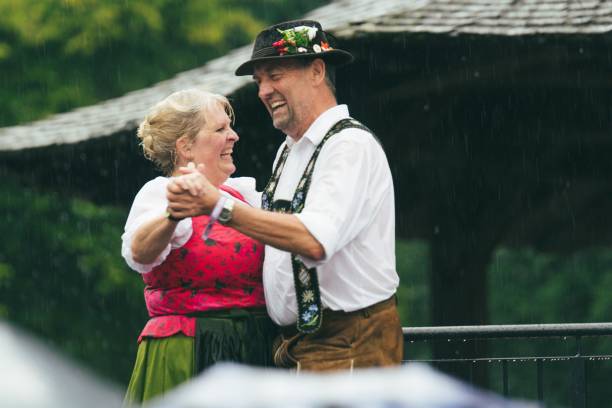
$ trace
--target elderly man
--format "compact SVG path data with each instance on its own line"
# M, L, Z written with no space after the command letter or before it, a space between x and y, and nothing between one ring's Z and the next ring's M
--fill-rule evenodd
M347 106L337 104L334 84L335 68L353 61L351 53L331 47L319 22L304 20L281 23L263 30L256 39L251 59L237 68L236 75L252 75L259 89L258 96L269 112L275 127L287 135L276 156L273 174L262 195L262 209L256 209L221 197L218 191L208 183L203 184L196 197L185 192L186 184L172 183L168 186L169 212L174 218L204 214L266 244L264 275L265 295L269 314L282 330L274 353L277 366L319 371L400 364L402 358L403 340L396 304L395 294L399 281L395 268L394 194L391 173L383 149L371 131L350 117Z

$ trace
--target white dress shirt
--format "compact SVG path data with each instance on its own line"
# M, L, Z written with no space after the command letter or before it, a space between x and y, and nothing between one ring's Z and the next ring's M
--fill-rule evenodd
M399 280L395 267L395 233L394 194L391 173L382 147L370 133L359 129L348 128L331 137L324 145L317 160L303 211L296 215L309 231L321 244L325 251L325 259L317 262L306 258L301 258L308 267L317 267L323 306L333 310L354 311L387 299L395 293ZM277 153L275 165L285 144L291 149L276 189L274 199L292 200L297 185L312 154L327 132L337 121L349 117L347 105L338 105L325 112L317 118L298 142L288 137ZM263 277L266 301L269 314L276 323L282 325L295 324L297 317L297 307L290 253L266 246Z
M165 214L168 203L166 196L167 186L171 178L163 177L158 177L146 183L136 195L126 222L122 239L122 255L130 268L140 273L147 273L164 261L172 250L183 246L190 238L193 232L191 218L186 218L178 222L170 242L157 258L151 264L142 264L135 262L132 255L131 246L133 236L140 226L149 221ZM238 178L230 178L223 183L239 192L251 206L260 207L261 203L261 194L255 190L255 179L250 177L240 177ZM223 195L231 197L226 191L220 190Z

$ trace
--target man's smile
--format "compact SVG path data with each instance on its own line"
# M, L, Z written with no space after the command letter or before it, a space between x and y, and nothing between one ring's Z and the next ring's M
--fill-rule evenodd
M270 103L270 109L273 114L277 109L284 107L282 106L286 106L286 102L284 101L275 101Z

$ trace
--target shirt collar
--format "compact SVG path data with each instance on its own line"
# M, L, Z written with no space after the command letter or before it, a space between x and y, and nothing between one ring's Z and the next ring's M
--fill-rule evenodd
M347 105L343 104L341 105L337 105L322 113L311 125L297 143L298 143L302 140L309 140L313 145L317 146L332 126L340 120L350 117ZM287 136L285 141L290 148L296 143L291 137Z

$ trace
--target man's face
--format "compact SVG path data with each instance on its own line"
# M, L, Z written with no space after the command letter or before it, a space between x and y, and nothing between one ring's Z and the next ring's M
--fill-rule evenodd
M308 115L309 84L307 75L309 68L296 64L292 61L274 61L259 64L255 67L253 77L259 88L258 95L270 114L274 127L293 137L300 137L307 127L306 119Z

